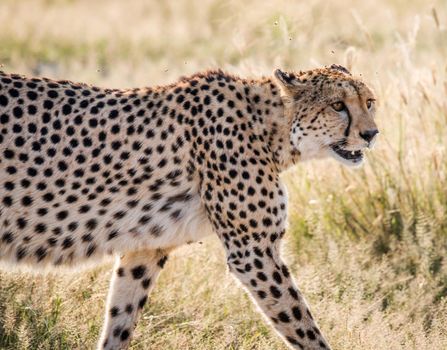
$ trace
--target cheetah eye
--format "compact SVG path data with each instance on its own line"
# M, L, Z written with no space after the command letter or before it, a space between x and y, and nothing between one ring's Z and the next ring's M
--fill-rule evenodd
M373 99L369 99L366 101L366 105L369 110L373 105L374 101Z
M337 102L336 102L331 105L334 110L338 112L340 112L346 109L346 107L344 103L345 102L339 101Z

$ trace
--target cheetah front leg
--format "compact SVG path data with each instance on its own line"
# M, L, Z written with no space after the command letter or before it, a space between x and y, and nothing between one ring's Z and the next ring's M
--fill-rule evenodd
M157 278L167 259L167 251L157 250L143 250L135 252L127 253L120 257L117 257L110 285L108 299L106 305L105 319L101 337L98 344L98 349L127 349L139 314L146 302L149 294L155 284Z
M287 214L286 197L284 187L273 170L266 167L257 168L257 164L262 162L253 161L253 166L247 166L242 170L230 169L227 177L221 173L204 177L201 186L201 196L211 222L215 231L221 240L226 250L229 269L247 289L266 318L271 321L274 327L290 348L312 350L329 348L310 312L307 304L295 284L279 254L279 243L285 231ZM241 180L254 178L254 174L262 174L265 178L259 177L250 182ZM221 176L225 180L217 182Z
M323 349L331 349L321 333L309 310L307 303L294 282L287 267L279 255L278 244L272 244L266 240L242 252L237 246L228 245L228 264L230 271L243 285L248 291L267 319L271 322L278 333L286 341L290 348L310 350Z

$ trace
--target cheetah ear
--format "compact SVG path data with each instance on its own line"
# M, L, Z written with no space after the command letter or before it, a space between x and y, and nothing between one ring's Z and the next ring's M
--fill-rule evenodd
M285 72L277 68L274 72L274 76L276 79L282 90L286 93L295 92L298 90L304 89L306 86L303 82L299 81L295 76L295 75Z
M332 64L329 68L329 69L337 71L351 76L352 75L348 69L341 65L336 64Z

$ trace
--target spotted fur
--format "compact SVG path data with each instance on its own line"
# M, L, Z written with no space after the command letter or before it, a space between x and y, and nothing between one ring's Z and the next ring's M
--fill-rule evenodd
M104 326L98 349L127 349L138 316L171 250L183 244L195 241L211 233L217 234L226 250L229 269L243 284L266 317L292 349L330 349L280 255L279 245L286 228L287 196L279 174L300 160L332 156L346 163L355 164L363 159L362 149L370 145L375 134L373 95L366 85L338 65L306 72L288 73L277 70L273 77L250 80L232 76L221 71L211 71L190 76L168 86L122 90L103 89L75 83L0 73L0 261L37 267L56 266L74 266L110 255L117 256L108 299ZM343 100L345 111L336 111L333 104Z

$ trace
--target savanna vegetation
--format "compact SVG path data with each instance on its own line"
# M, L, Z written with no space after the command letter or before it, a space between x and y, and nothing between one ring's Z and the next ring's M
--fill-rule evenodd
M447 2L441 0L427 1L382 0L370 1L267 1L205 0L201 1L73 0L1 0L0 5L0 62L4 71L79 81L110 87L129 87L169 83L185 75L207 68L220 67L232 73L247 76L271 74L274 68L301 70L334 63L343 64L355 74L360 75L374 88L379 100L377 119L381 132L376 148L367 154L367 164L360 169L348 169L332 160L303 163L284 174L290 197L290 224L283 249L299 284L334 349L447 349ZM226 270L223 250L215 236L180 249L170 259L138 325L131 349L252 350L285 349ZM43 275L11 272L9 266L0 271L0 349L93 349L100 330L111 265L107 264L82 273L69 271Z

